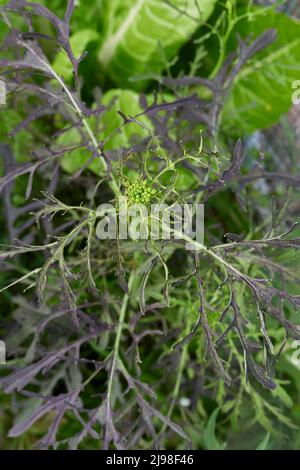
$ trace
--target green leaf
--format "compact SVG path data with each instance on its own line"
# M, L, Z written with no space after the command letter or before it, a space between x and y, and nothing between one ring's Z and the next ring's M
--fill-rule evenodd
M272 390L271 392L273 396L282 402L286 407L291 408L293 407L293 401L292 399L287 392L277 381L276 383L277 385L276 389Z
M219 443L219 442L216 437L215 433L216 427L216 422L219 411L219 408L216 408L211 415L205 428L203 434L203 440L205 449L210 450L224 450L228 444L224 443Z
M30 160L32 147L34 141L34 137L31 133L24 130L20 131L13 139L8 138L9 133L24 119L23 109L18 112L11 108L6 107L0 110L0 142L8 144L11 146L14 156L17 161L21 163ZM0 175L3 174L3 162L1 158L0 165Z
M78 58L84 53L87 48L88 44L93 41L100 41L100 36L98 32L94 30L90 29L84 29L77 32L71 36L70 41L71 46L75 57ZM70 61L66 54L61 50L57 55L52 65L57 74L64 76L63 77L67 80L72 79L72 68L70 64Z
M124 89L109 90L103 97L102 104L109 108L103 117L103 122L104 130L103 137L107 139L105 148L109 150L117 148L120 146L127 146L137 137L141 138L146 137L147 133L138 123L130 123L122 128L120 127L123 123L123 119L118 113L119 110L123 112L126 116L134 116L142 112L142 109L139 102L140 96L133 91ZM149 127L151 127L150 121L146 116L141 116L137 119ZM113 133L117 128L121 129L117 133Z
M257 447L256 450L267 450L270 438L270 433L267 433L261 442Z
M240 22L238 31L244 39L250 36L254 39L269 28L275 28L278 36L274 43L269 46L255 57L240 73L234 85L223 114L223 127L228 131L248 134L258 129L267 128L277 122L282 114L288 112L292 104L293 82L299 77L300 71L300 22L280 13L270 9L266 15L257 15L251 21L245 20Z
M236 404L236 400L235 399L231 399L231 400L226 401L222 407L222 411L223 413L227 413L233 409Z
M123 87L139 88L146 85L146 82L130 83L130 78L137 75L160 73L166 66L168 61L174 58L180 48L212 13L216 0L198 0L197 2L182 0L165 1L161 0L103 0L103 29L104 39L99 54L99 59L103 67L116 84Z
M114 89L116 90L111 90L104 94L101 104L108 106L101 118L101 125L99 133L96 136L99 142L105 140L105 151L120 148L121 146L128 147L135 138L142 138L147 136L146 132L138 123L129 123L124 126L122 117L118 113L118 109L127 115L134 116L142 111L139 101L139 95L133 91L129 90ZM67 172L73 174L84 166L91 156L85 149L78 149L68 153L62 158L61 163L62 168ZM60 146L69 146L81 142L81 136L75 127L61 136L56 143ZM101 165L99 160L95 160L87 167L98 175L101 170ZM144 116L140 116L138 120L150 127L150 120ZM95 132L96 126L95 118L91 118L89 123Z

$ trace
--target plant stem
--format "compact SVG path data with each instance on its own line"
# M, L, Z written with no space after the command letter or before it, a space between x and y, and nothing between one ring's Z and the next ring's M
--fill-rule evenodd
M107 392L107 409L109 411L111 398L113 381L116 370L119 354L119 349L122 332L128 304L129 296L135 277L135 273L132 271L129 278L128 285L128 292L124 295L123 300L121 307L118 326L113 350L113 355L112 364L109 377Z
M51 69L53 75L63 88L67 95L73 107L83 124L91 141L96 152L102 163L105 172L107 173L108 169L106 162L100 150L96 137L91 128L88 122L84 116L81 110L76 101L62 79L58 76L52 68ZM118 185L112 173L111 176L111 187L115 194L118 194L119 190Z
M228 268L238 276L246 280L246 276L241 272L226 261L221 257L215 253L209 248L205 246L205 245L194 240L180 232L176 230L173 230L174 237L180 239L186 242L190 245L194 245L195 249L204 252L211 257L213 257L218 263L223 265L223 267ZM167 230L169 230L169 228L162 220L162 227Z
M172 394L172 398L170 406L167 415L167 416L170 420L174 409L174 407L179 393L184 369L186 362L189 343L185 343L182 348L180 359L179 363L177 376L175 385L174 390ZM190 332L192 321L191 316L188 316L184 336L188 334ZM161 435L165 432L167 425L165 422L160 432Z
M102 154L97 141L96 137L78 104L75 99L68 87L64 82L64 81L53 69L51 65L47 62L41 59L31 47L27 45L27 49L33 54L42 65L43 68L47 67L46 68L59 84L62 88L66 94L71 104L73 109L80 119L87 132L88 135L99 158L102 163L105 172L107 173L108 169L107 164ZM117 194L119 193L119 188L117 183L112 173L111 176L111 187L114 193Z

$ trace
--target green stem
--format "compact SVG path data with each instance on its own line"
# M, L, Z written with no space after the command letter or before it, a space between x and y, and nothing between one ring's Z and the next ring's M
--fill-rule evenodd
M113 383L118 361L119 355L119 350L121 338L129 299L129 295L135 278L135 273L131 272L128 283L128 292L124 295L121 307L118 326L114 345L113 352L112 364L109 377L107 392L107 409L109 410L110 406L112 390Z
M49 63L42 60L31 47L27 45L27 49L33 54L42 65L42 68L47 68L51 75L55 78L66 94L71 104L72 109L73 109L80 119L88 135L99 158L102 163L104 170L107 174L108 168L106 162L102 154L98 144L97 139L84 115L74 97L62 78L55 72ZM115 194L119 194L119 188L117 183L112 173L111 176L111 182L110 184L112 189Z
M170 420L172 415L179 393L183 375L184 370L187 358L189 343L185 343L182 348L176 381L174 389L172 396L171 404L168 411L167 416ZM184 336L185 336L189 333L191 328L192 320L191 316L188 316ZM160 435L164 433L167 427L165 422L160 432Z

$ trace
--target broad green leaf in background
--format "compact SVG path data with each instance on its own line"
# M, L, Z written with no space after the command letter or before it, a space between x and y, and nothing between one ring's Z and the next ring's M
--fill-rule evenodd
M118 109L127 115L134 116L142 111L139 101L139 95L133 91L129 90L114 89L105 93L100 104L107 106L107 109L101 117L101 124L99 133L97 135L99 142L105 140L105 150L112 150L124 146L128 147L135 137L141 138L146 137L147 133L141 126L135 123L130 123L122 127L123 119L118 113ZM91 155L84 149L77 149L65 155L61 162L63 169L69 173L73 174L86 164ZM75 127L58 138L57 143L61 146L70 146L80 142L82 138ZM88 167L98 175L102 167L99 160L95 160ZM138 120L150 127L150 120L142 115ZM97 128L93 117L90 123L93 129Z
M25 162L29 160L31 156L31 152L34 139L34 135L24 130L20 131L13 139L8 138L9 133L21 122L24 117L22 111L18 112L12 108L2 107L0 110L0 142L8 144L11 146L14 156L17 162ZM0 175L4 174L3 173L3 160L1 157L0 162Z
M92 29L84 29L75 33L71 36L70 43L75 57L78 58L84 53L89 43L93 41L97 41L100 42L100 36L98 32ZM67 80L72 79L72 69L69 58L67 56L62 50L57 55L53 63L53 67L56 72L61 75Z
M96 31L99 30L101 14L102 0L75 0L75 8L72 15L71 22L71 29L74 33L82 30L87 28L92 29ZM51 0L51 2L48 0L36 0L34 2L42 5L46 7L55 13L58 17L63 18L65 13L67 4L66 0ZM7 3L7 0L0 0L5 3Z
M140 97L136 92L124 89L118 89L116 90L111 90L105 93L102 100L103 105L107 106L108 110L103 116L104 138L108 137L105 148L108 150L115 149L121 146L129 146L133 138L137 137L141 138L145 137L147 133L137 123L129 123L117 132L113 132L123 124L123 119L118 113L119 110L128 116L134 116L142 112L142 109L139 101ZM141 116L137 119L149 127L151 126L150 121L147 117Z
M130 78L138 75L160 73L166 66L166 62L174 58L182 45L188 40L201 24L207 20L213 10L216 0L198 0L198 2L182 0L103 0L103 42L98 56L103 68L114 81L119 86L141 89L145 85L145 81L130 82Z
M252 21L244 20L239 23L238 32L243 38L252 37L252 40L268 29L273 28L278 31L276 41L255 57L252 62L243 68L234 85L223 114L223 127L225 131L238 129L239 133L249 134L258 129L267 128L278 121L281 115L289 110L292 104L292 83L300 77L300 22L295 19L288 18L286 15L270 10L264 15L257 15Z

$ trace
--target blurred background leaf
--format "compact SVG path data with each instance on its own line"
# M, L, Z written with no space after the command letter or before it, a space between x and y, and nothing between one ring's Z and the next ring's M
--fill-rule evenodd
M282 114L288 112L292 104L292 84L300 75L300 22L294 18L289 18L285 15L269 9L264 15L259 15L240 21L233 35L239 34L243 39L256 37L267 29L275 28L278 37L275 42L260 53L242 70L236 80L223 113L223 121L224 129L234 134L236 129L246 135L251 133L258 129L267 128L276 123ZM236 41L232 37L232 41L236 46Z

